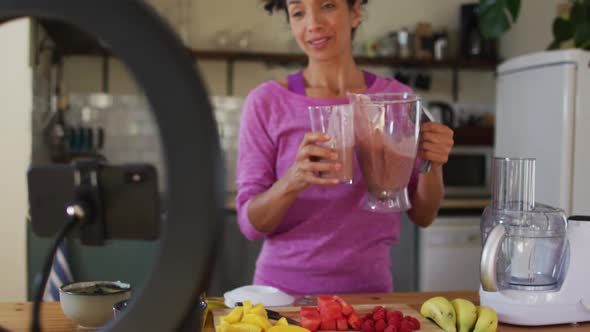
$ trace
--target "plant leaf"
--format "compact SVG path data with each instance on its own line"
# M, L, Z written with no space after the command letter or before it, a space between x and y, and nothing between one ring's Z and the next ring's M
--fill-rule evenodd
M483 13L489 10L493 7L504 7L507 0L480 0L478 7L478 9L479 13Z
M565 41L571 39L574 35L574 27L571 21L568 20L561 17L557 17L553 23L553 33L555 40L560 42Z
M556 50L560 48L560 46L561 42L557 40L553 40L549 46L548 45L547 50Z
M480 21L480 31L484 38L492 39L497 38L511 27L511 17L514 23L520 14L521 0L480 0L479 3L478 10Z
M512 17L512 22L516 22L519 16L520 12L521 4L521 0L507 0L506 2L506 6L508 10Z
M573 5L570 12L570 19L573 23L575 25L582 24L588 21L589 20L588 13L589 5L585 4L580 1L576 1Z
M586 44L590 42L590 22L585 22L581 24L580 24L575 27L574 38L574 45L579 48L583 48Z
M498 37L510 28L510 22L504 10L504 0L492 1L494 0L481 0L480 6L483 10L479 10L480 26L480 31L485 39L493 39Z

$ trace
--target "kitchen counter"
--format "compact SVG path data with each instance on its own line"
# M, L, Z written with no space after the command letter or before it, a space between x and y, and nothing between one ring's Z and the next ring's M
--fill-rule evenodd
M369 304L400 303L407 304L418 311L423 302L430 297L440 295L452 299L457 297L461 297L476 302L478 301L478 295L476 291L455 291L451 292L411 293L356 294L342 295L342 297L352 304ZM29 323L32 306L30 302L21 302L17 303L0 303L0 326L16 332L29 330ZM61 310L59 302L49 302L42 306L41 318L43 331L58 331L62 332L73 331L77 331L75 324L65 317ZM590 322L576 325L571 324L543 327L522 327L500 324L497 331L502 332L533 331L590 331ZM214 332L211 320L209 316L205 329L206 332Z
M446 209L483 209L491 204L491 198L445 198L441 204L441 210ZM236 208L235 202L236 192L226 192L225 207L228 210L235 210Z

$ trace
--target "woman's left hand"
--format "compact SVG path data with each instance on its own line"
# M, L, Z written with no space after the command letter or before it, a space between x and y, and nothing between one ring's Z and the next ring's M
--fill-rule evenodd
M422 123L420 127L421 134L420 135L420 140L418 148L418 156L423 160L430 160L433 165L437 165L439 166L444 164L448 161L448 157L454 143L453 136L453 130L442 124L435 122Z

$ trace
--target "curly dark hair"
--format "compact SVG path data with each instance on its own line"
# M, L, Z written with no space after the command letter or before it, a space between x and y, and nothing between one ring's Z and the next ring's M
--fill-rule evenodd
M264 4L264 9L271 14L275 11L284 10L288 22L289 19L288 10L286 4L286 0L261 0ZM357 0L348 0L347 1L349 8L352 8ZM368 3L368 0L358 0L363 5ZM354 37L356 28L353 28L351 32L352 39Z
M286 1L287 0L261 0L265 3L264 8L267 11L272 15L273 11L284 9L285 11L287 10ZM356 0L347 0L349 7L351 7L355 4ZM361 5L365 4L369 1L367 0L359 0L361 1Z

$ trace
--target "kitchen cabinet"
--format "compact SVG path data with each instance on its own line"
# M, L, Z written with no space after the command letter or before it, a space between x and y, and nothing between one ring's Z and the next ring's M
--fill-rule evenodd
M417 291L419 286L418 283L419 271L418 260L419 256L418 247L418 242L419 230L417 226L411 222L406 213L401 214L401 227L400 238L396 244L391 247L391 258L392 262L391 269L393 277L394 287L394 292L410 292Z
M419 286L419 291L446 291L453 290L478 289L480 279L479 272L480 258L482 249L480 231L480 215L464 216L448 215L450 216L438 216L432 226L420 230L419 235L420 239L419 252L419 267L420 271Z
M97 247L80 245L78 240L67 239L67 258L73 277L75 281L92 280L118 280L130 283L135 290L140 289L150 272L155 261L159 250L159 242L133 241L125 241L119 240L111 241L104 246ZM44 261L53 239L47 238L41 238L35 235L28 223L27 238L28 299L30 300L34 297L36 277L40 272Z
M223 296L224 292L242 286L252 284L252 280L254 273L256 260L262 245L262 241L251 241L242 235L237 222L237 216L236 211L232 209L227 211L224 225L223 234L218 244L214 268L209 286L206 292L208 296Z
M219 243L216 264L213 271L211 282L208 288L207 294L213 296L222 296L225 291L244 285L251 284L257 257L262 245L262 241L250 241L243 236L238 227L235 211L229 210L224 221L223 236ZM417 228L409 219L406 214L402 214L401 236L399 242L391 248L392 262L391 269L394 280L394 288L396 292L416 291L418 287L418 257L417 246L418 232Z
M107 245L99 247L83 246L76 240L67 240L67 247L68 255L67 259L75 281L90 280L119 280L130 283L134 289L140 289L150 273L159 251L159 242L111 240ZM251 284L256 260L262 242L252 242L246 239L240 232L237 223L235 210L228 209L225 217L223 234L217 245L217 255L210 285L207 291L207 295L220 296L227 290L247 284ZM27 260L28 274L28 298L32 300L37 275L41 270L43 262L53 239L37 237L28 226L28 256Z

